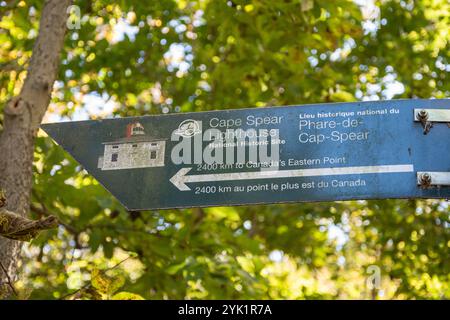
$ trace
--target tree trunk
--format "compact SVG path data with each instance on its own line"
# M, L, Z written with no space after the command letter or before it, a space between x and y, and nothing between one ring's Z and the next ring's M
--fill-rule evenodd
M67 18L67 10L72 0L47 0L44 5L40 21L40 28L38 37L35 43L25 82L19 95L15 97L7 103L4 109L4 129L0 136L0 187L6 191L7 204L5 209L24 216L28 214L30 202L30 196L32 185L32 167L34 147L34 139L50 101L53 85L57 76L60 59L60 53L63 47ZM13 281L18 278L18 263L20 256L21 242L9 240L0 237L0 261ZM0 283L5 288L8 281L7 275L0 270Z

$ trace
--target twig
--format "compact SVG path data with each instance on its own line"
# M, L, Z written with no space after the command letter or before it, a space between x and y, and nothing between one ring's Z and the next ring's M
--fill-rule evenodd
M41 204L42 208L37 207L37 206L32 203L30 206L31 211L32 211L39 215L39 217L45 216L44 217L50 216L51 214L43 204ZM58 219L59 224L61 225L74 235L78 235L78 233L76 229L69 225L61 221L61 219Z
M10 277L6 269L0 260L0 265L7 279L7 283L8 285L11 289L15 296L19 296L18 295L13 285Z
M148 236L151 236L159 238L168 238L168 236L163 235L159 233L151 233L145 230L135 229L137 228L117 227L116 225L112 224L92 224L85 226L84 230L101 229L111 229L118 232L126 232L141 233Z
M91 283L87 283L87 284L71 293L67 294L60 298L60 300L63 300L67 298L68 297L72 296L77 293L81 291L90 287L91 285ZM109 271L110 271L116 268L123 263L129 259L133 257L134 256L128 256L128 257L117 263L117 264L110 268L104 270L100 270L100 274L102 274L102 275Z
M80 232L72 226L58 219L59 225L63 226L73 237L75 244L74 250L77 249L81 249L84 247L80 244L79 240L79 236ZM30 209L30 210L36 213L39 217L52 215L47 208L43 203L40 204L42 208L37 207L37 206L32 203L31 202ZM73 260L73 255L72 258Z
M3 63L0 64L0 72L17 71L21 71L25 70L25 67L21 65L16 61L18 60L14 60L9 62Z

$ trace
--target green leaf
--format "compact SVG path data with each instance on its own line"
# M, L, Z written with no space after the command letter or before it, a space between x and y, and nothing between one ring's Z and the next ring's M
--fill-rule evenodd
M115 247L113 243L111 242L103 242L103 249L105 257L109 259L113 257L114 249Z
M186 266L186 262L183 262L181 263L169 266L166 270L166 273L173 275L177 273Z
M119 292L112 297L112 300L145 300L143 297L137 294L128 292Z

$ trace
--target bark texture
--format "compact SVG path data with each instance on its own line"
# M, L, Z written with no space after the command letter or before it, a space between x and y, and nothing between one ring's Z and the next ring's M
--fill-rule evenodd
M6 209L22 216L27 216L29 209L32 184L32 167L34 147L34 139L50 101L53 85L57 76L60 59L60 53L63 47L67 18L67 10L72 0L46 0L41 15L39 34L34 46L31 60L28 69L26 78L20 94L7 103L4 108L4 129L0 136L0 188L5 190L7 202ZM20 256L21 242L7 239L0 237L0 261L10 277L0 270L0 284L5 288L8 281L18 279L18 263Z

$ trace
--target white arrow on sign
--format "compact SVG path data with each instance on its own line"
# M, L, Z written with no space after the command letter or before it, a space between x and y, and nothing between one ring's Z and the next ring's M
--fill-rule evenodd
M188 183L209 182L243 180L266 179L283 178L302 177L325 176L345 175L364 174L398 173L403 173L414 172L414 166L410 164L404 165L390 165L368 166L343 167L288 170L261 171L251 172L220 173L216 174L188 175L186 174L193 168L182 168L169 180L181 191L187 191L192 190L185 184Z

